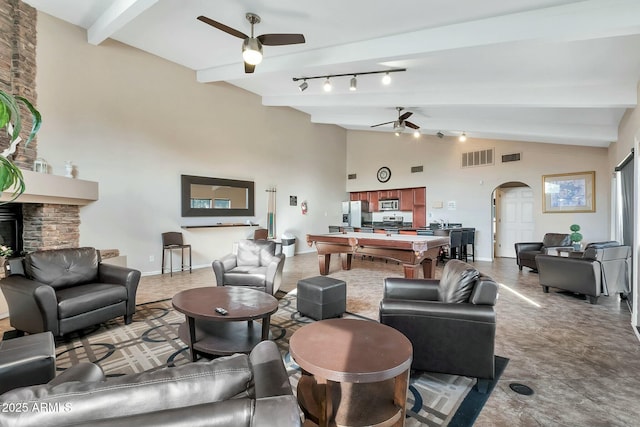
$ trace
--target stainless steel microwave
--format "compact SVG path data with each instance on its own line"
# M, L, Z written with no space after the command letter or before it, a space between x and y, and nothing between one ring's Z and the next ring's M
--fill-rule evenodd
M391 199L389 200L380 200L379 203L379 210L382 211L397 211L399 208L399 200L395 199Z

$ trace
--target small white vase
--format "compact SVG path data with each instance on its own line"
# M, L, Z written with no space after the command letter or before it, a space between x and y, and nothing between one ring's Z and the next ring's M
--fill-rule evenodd
M66 162L65 163L65 177L73 178L73 163L72 165L71 161L68 161Z

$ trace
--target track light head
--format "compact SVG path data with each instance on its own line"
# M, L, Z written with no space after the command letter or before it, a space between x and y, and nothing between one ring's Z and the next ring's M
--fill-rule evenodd
M357 89L357 82L356 75L355 75L351 78L350 83L349 91L356 91Z
M301 92L305 91L308 87L308 82L307 84L306 79L304 82L299 85L299 89Z
M436 135L438 135L436 136L441 139L445 136L444 135L442 132L438 131Z
M332 85L329 78L327 77L323 85L323 88L325 92L330 92L332 89Z

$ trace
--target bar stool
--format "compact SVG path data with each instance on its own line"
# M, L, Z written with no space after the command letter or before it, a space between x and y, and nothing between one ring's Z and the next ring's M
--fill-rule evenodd
M163 253L162 254L162 266L161 273L164 274L165 266L165 254L167 250L169 251L170 265L170 272L172 277L173 268L172 255L174 249L181 249L181 271L184 271L185 264L184 261L184 249L188 247L189 255L189 263L188 265L190 274L192 271L192 267L191 244L183 244L183 235L179 232L167 232L162 234Z

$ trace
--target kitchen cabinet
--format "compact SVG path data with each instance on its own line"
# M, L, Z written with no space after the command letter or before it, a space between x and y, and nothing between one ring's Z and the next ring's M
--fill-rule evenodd
M372 192L368 192L369 198L369 206L370 212L378 212L379 210L378 202L379 200L377 191L370 191Z
M378 191L378 196L379 200L392 199L399 199L399 190L395 189L397 190L382 190Z
M406 189L399 190L400 195L399 199L399 203L400 211L409 211L413 210L414 204L414 190L410 188Z
M413 194L413 204L416 205L421 206L425 206L426 204L426 189L425 187L421 187L419 188L415 188L412 190Z

